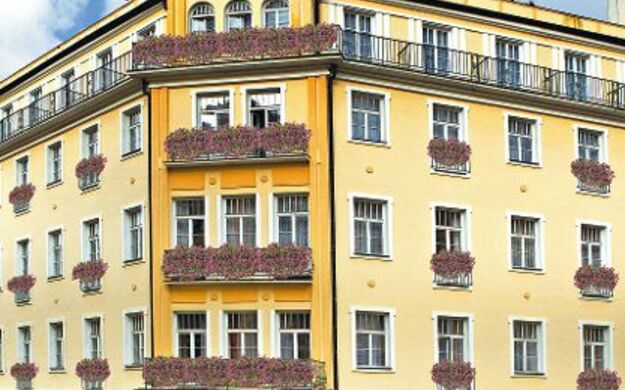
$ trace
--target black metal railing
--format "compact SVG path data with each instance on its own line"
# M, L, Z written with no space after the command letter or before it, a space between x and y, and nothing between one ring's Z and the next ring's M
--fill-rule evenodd
M610 193L611 189L612 188L608 185L605 186L589 184L578 180L578 182L577 186L579 191L595 194L606 195Z
M452 277L445 276L441 275L435 273L433 281L435 285L443 287L447 287L468 288L472 286L473 282L471 273L459 274Z
M609 288L605 287L601 287L593 285L584 288L580 290L581 295L585 297L592 298L597 298L608 299L613 297L613 290Z
M438 162L434 159L431 159L431 169L437 172L453 174L460 175L467 175L471 173L471 166L470 162L462 163L464 164L449 165Z
M426 44L421 44L346 30L342 30L339 38L338 45L344 58L348 60L395 67L441 77L452 78L514 90L522 91L569 100L589 103L621 109L625 109L625 84L616 81L594 77L585 74L558 70L511 60L485 56L470 52L449 49Z
M25 107L14 112L0 120L0 144L9 141L31 128L65 111L90 98L109 90L127 77L126 73L132 67L131 53L129 52L114 59L110 62L98 68L79 77L58 89L39 98Z

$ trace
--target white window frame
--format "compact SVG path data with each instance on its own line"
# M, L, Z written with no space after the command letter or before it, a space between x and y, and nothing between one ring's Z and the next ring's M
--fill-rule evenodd
M27 241L28 245L27 249L28 249L27 257L28 267L28 271L30 271L25 274L33 274L32 263L32 248L33 240L29 235L24 237L20 237L15 240L15 261L14 276L20 276L24 274L22 267L22 264L20 256L20 243L26 241Z
M508 316L509 343L510 375L513 377L547 377L548 373L547 366L548 358L547 354L548 332L548 321L544 318L517 316ZM527 322L531 322L540 323L539 346L538 350L541 355L539 357L539 368L541 372L537 374L532 374L516 373L514 365L514 321Z
M211 339L211 332L210 334L211 322L210 311L206 310L174 310L172 313L172 335L173 357L179 357L178 328L178 314L205 314L206 322L205 336L206 342L206 356L208 357L212 356Z
M46 246L46 258L47 270L46 272L48 279L55 278L61 278L65 276L65 251L66 247L65 242L65 230L63 226L59 226L48 229L46 232L45 238ZM53 266L50 248L50 240L52 234L59 232L60 234L61 256L60 263L61 261L61 271L59 275L54 275L51 271Z
M378 90L355 87L347 87L346 90L347 112L347 139L351 142L360 144L384 146L391 147L391 102L392 96L390 92ZM356 140L352 138L352 100L354 92L373 95L382 96L383 106L380 113L381 117L380 123L382 127L381 132L381 143L363 140Z
M4 374L5 372L5 355L6 337L6 333L4 325L0 325L0 375Z
M138 154L142 154L144 147L144 131L145 127L144 114L144 102L138 102L126 106L120 110L120 159L124 160ZM129 117L129 112L138 111L139 115L139 127L138 140L139 148L135 150L124 151L130 145L126 145L126 134L129 130L127 118Z
M279 234L280 230L278 217L285 214L279 214L277 204L279 197L298 196L306 196L308 204L308 211L305 213L308 217L308 247L312 246L311 245L310 212L310 193L306 191L301 192L287 192L269 193L268 196L269 215L270 217L268 221L269 227L269 235L272 241L276 243L279 242ZM305 214L303 212L296 212L288 214L292 216ZM295 243L294 237L292 237L292 242ZM295 228L292 233L295 234ZM292 220L294 224L293 218Z
M349 192L348 197L349 217L348 221L349 225L350 255L352 258L377 259L388 261L392 261L394 254L393 218L394 210L394 197L386 196L353 192ZM355 248L355 234L354 221L355 217L354 212L355 199L363 199L381 202L385 202L386 206L385 225L385 237L384 248L386 248L386 252L383 256L375 255L367 255L357 254Z
M137 367L132 364L133 352L132 338L133 334L133 330L131 327L130 316L135 315L141 315L143 318L143 359L147 358L148 352L148 325L149 323L147 315L147 310L144 306L140 308L134 308L126 309L122 311L123 341L123 361L124 367Z
M67 328L65 318L52 318L47 320L48 347L48 351L47 355L48 359L48 372L52 373L65 372L67 369ZM59 324L59 322L62 326L63 333L62 338L62 351L60 351L62 356L62 367L57 369L51 365L54 358L53 353L53 342L56 340L53 340L52 327L53 324Z
M127 205L121 209L122 254L122 264L135 262L143 260L146 256L145 231L146 231L145 224L145 216L146 210L143 202L132 204ZM140 238L140 248L141 256L135 259L128 258L130 240L128 214L131 211L138 211L141 213L140 218L141 227Z
M240 308L242 309L222 310L219 311L220 325L220 355L229 359L229 341L228 336L229 332L228 323L228 313L253 312L257 312L257 327L256 331L257 335L257 343L258 355L259 357L264 355L264 311L260 309L252 309Z
M44 163L45 169L45 182L48 187L58 185L64 182L64 177L64 143L62 139L57 139L45 145L46 154ZM50 166L51 153L53 146L59 146L59 150L60 168L59 173L60 179L55 181L51 180L52 170L51 172L52 166Z
M30 153L26 153L18 156L14 159L14 164L15 184L16 186L21 185L27 184L32 182L31 173L31 158ZM26 179L23 184L20 178L21 175L19 171L19 166L22 160L26 159L26 175L25 173Z
M235 93L234 88L230 87L228 88L208 88L196 89L192 90L190 94L191 98L192 105L191 114L191 122L195 128L199 128L201 126L198 122L198 100L202 95L221 94L228 94L230 103L229 112L229 126L235 126Z
M349 314L351 318L351 327L352 371L359 372L370 372L393 373L395 372L395 327L396 313L395 308L385 307L351 306L349 310ZM386 354L387 360L387 367L375 368L368 369L364 368L359 368L357 362L357 332L356 315L361 312L367 312L384 314L388 316L388 331L385 337L385 344L387 348Z
M96 215L80 220L81 244L81 261L83 262L90 261L88 249L88 240L87 223L98 219L98 229L99 249L100 259L103 255L103 220L101 215Z
M609 223L600 221L580 219L576 221L576 248L578 260L578 267L582 266L581 242L582 225L588 225L603 228L601 240L602 248L602 255L605 259L605 263L602 262L602 265L609 267L612 265L612 225Z
M32 322L25 322L21 323L16 323L16 362L23 363L25 359L22 359L22 348L20 336L20 328L28 327L30 332L30 339L28 352L29 356L29 361L27 362L33 363L35 362L34 353L35 348L33 348L34 340L34 328Z
M578 148L579 150L579 130L586 130L595 132L602 133L600 141L600 145L599 162L609 164L609 130L606 128L600 128L590 125L579 125L577 124L573 126L574 144L574 148L573 152L574 160L580 159Z
M433 312L432 315L434 342L434 362L439 363L438 322L439 318L450 318L465 319L467 322L467 335L468 339L466 345L467 349L466 351L465 362L473 363L474 359L474 325L475 317L473 313L445 312Z
M540 214L523 212L519 211L508 210L506 213L507 245L508 259L508 270L512 272L527 273L537 273L541 274L546 273L546 219L544 215ZM512 256L512 245L511 241L512 233L512 218L514 217L532 219L536 220L537 226L537 254L536 261L537 269L535 270L520 268L514 268Z
M262 228L261 198L260 193L245 193L223 194L217 196L218 214L218 226L220 237L219 242L222 244L226 244L227 240L226 208L226 198L235 197L255 197L255 225L256 229L255 246L258 247L262 245L261 237L262 238L261 232Z
M445 100L435 100L431 99L427 101L428 109L428 128L429 140L434 139L434 106L444 106L461 110L460 121L459 141L469 144L469 130L470 106L453 101Z
M95 127L97 134L97 138L98 138L96 155L102 153L102 141L103 143L102 134L102 127L101 122L102 121L98 120L81 127L79 141L79 153L80 159L84 158L88 158L88 145L85 145L86 139L85 139L87 131Z
M92 320L99 319L100 325L99 342L99 346L100 358L106 358L105 347L105 341L104 337L105 333L105 327L104 316L101 312L97 314L83 315L81 319L82 323L82 352L83 358L91 358L90 354L87 352L91 352L89 343L90 341L89 322L87 321Z
M241 99L241 105L244 109L242 113L241 123L244 125L250 125L249 104L249 96L250 92L256 92L266 90L276 89L280 91L281 98L280 117L280 123L284 123L288 122L286 115L286 103L287 105L286 97L287 85L283 82L278 84L247 85L240 87Z
M578 323L580 342L579 349L580 347L580 372L584 371L584 326L604 327L607 328L608 335L606 357L606 369L613 370L616 365L615 362L615 356L614 352L615 348L614 337L614 332L615 324L612 322L607 322L587 320L580 320Z
M210 216L209 201L208 197L203 194L199 194L195 195L192 194L188 195L179 195L172 196L171 201L171 244L172 248L176 247L177 234L176 201L195 200L202 199L204 202L204 241L205 247L209 245L209 226ZM189 237L190 240L189 245L192 241L192 236Z
M453 204L440 202L430 202L431 218L431 242L432 254L436 254L436 209L439 208L456 209L464 212L465 231L463 237L463 251L472 252L472 225L471 221L472 213L472 208L466 205Z
M262 17L261 23L264 28L268 28L266 21L266 14L272 12L276 14L276 22L278 19L278 11L284 9L284 7L280 8L267 8L267 4L271 2L271 0L266 0L262 2L261 13L261 19ZM287 4L286 10L288 11L288 21L287 25L283 26L272 26L269 28L286 28L291 27L291 1L287 0L284 0Z
M213 22L214 30L216 30L216 15L215 9L212 3L208 1L200 1L191 5L187 11L188 25L188 30L189 34L198 33L203 33L207 31L192 31L193 21L194 16L197 18L197 15L192 15L196 9L200 7L205 5L209 6L212 10L212 14L203 14L203 17L207 17L212 16Z
M281 337L280 315L286 313L306 313L309 317L309 328L307 331L302 329L286 330L286 333L297 334L309 334L309 350L312 356L313 337L312 330L312 312L310 308L304 309L292 309L279 309L271 310L270 316L270 326L272 331L271 336L271 356L273 357L280 358L281 352ZM294 353L297 354L298 344L294 342ZM293 359L298 361L298 358Z
M542 144L542 131L543 121L542 117L533 116L515 112L506 112L503 117L504 119L504 148L506 163L513 165L517 165L535 167L543 167ZM509 133L510 129L509 127L511 118L517 118L535 122L534 123L533 136L533 146L534 150L533 161L530 163L519 161L511 161L510 156Z

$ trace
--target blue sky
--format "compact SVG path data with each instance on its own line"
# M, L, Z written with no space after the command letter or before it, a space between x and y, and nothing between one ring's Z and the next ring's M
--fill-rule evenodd
M558 9L568 12L585 15L596 18L602 19L606 19L607 7L606 0L534 0L535 4Z

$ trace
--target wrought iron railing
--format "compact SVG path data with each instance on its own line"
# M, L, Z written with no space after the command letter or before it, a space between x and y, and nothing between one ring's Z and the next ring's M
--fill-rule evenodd
M433 159L431 161L431 166L432 170L439 172L446 173L461 175L467 175L471 173L471 168L470 161L462 164L452 165L443 164Z
M471 273L458 274L458 275L452 277L444 276L435 273L433 281L435 285L443 287L449 287L468 288L472 286L473 282Z
M30 292L28 291L17 291L15 294L15 303L18 304L22 304L30 302L31 298Z
M608 299L613 297L613 290L609 288L605 287L599 287L594 285L590 285L580 290L582 296L590 298L599 298Z
M100 291L102 287L100 278L96 280L90 281L81 281L80 284L80 288L83 293L87 293Z
M588 184L578 180L578 182L577 187L579 191L596 194L606 195L610 193L611 189L610 185L604 186Z
M25 107L14 112L0 120L0 144L7 142L33 127L73 107L86 100L109 90L127 78L126 72L130 69L132 64L130 51L114 59L110 62L98 68L79 77L58 89L39 98Z

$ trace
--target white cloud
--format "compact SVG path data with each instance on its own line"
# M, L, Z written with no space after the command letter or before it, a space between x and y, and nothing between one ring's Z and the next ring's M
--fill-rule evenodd
M61 42L56 34L70 28L75 24L78 16L85 8L89 0L4 0L0 14L0 80L4 78Z
M104 14L108 14L109 13L115 9L126 3L126 0L104 0L105 2L104 10Z

